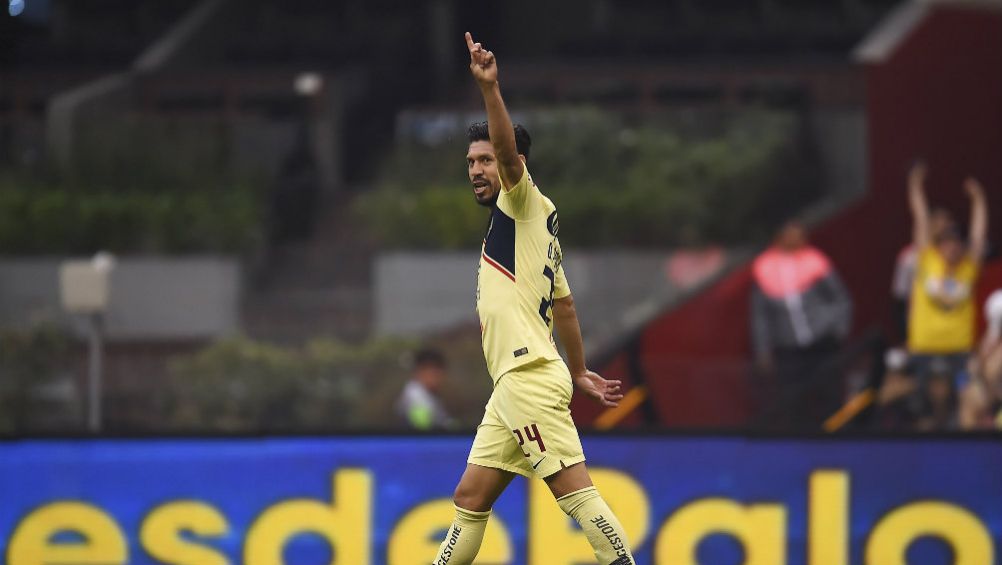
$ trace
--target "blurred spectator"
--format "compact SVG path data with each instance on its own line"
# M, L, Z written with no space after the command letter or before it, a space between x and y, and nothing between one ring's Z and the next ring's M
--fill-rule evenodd
M918 256L918 251L913 241L899 252L896 261L891 290L894 321L897 332L896 340L902 344L907 340L907 328L908 312ZM937 208L931 211L929 220L930 238L934 240L942 236L947 230L955 229L955 222L953 216L947 209Z
M970 365L970 380L963 389L960 396L959 423L962 428L970 430L983 429L1002 429L1002 288L991 294L985 305L985 316L988 323L988 328L976 355Z
M946 356L932 357L931 361L923 368L926 372L924 380L920 382L919 391L923 408L916 424L916 429L923 431L952 430L957 428L957 420L955 390L954 384L957 372L956 368Z
M672 253L665 266L666 277L673 286L681 290L688 290L706 281L719 272L724 265L726 257L724 249L717 247L707 247L698 249L688 248L678 250Z
M908 372L908 356L906 351L900 348L892 348L885 353L885 362L886 372L876 398L876 420L878 428L885 430L909 430L914 428L921 410L921 400L915 395L916 389L915 379Z
M665 265L665 273L666 277L673 287L682 290L688 290L704 282L714 275L720 272L726 262L726 251L718 245L708 244L702 241L696 228L690 224L681 229L681 247L672 253Z
M819 250L808 244L804 225L792 220L782 227L771 247L755 259L753 266L754 283L751 300L753 345L757 364L762 373L774 376L781 403L785 404L783 422L801 427L815 427L838 408L841 395L841 381L832 375L816 383L808 382L826 362L836 356L851 325L851 301L829 259ZM806 398L802 393L812 391Z
M924 165L918 164L911 169L908 182L909 201L913 219L913 240L918 256L912 288L908 325L908 348L913 360L919 387L931 401L938 399L943 375L956 376L963 370L974 342L975 318L973 294L985 248L988 210L982 187L975 179L968 178L963 185L971 201L971 216L969 240L966 244L956 227L950 227L935 235L930 228L931 220L925 196L924 185L927 173ZM951 393L948 397L953 398L953 383L947 380ZM924 390L931 385L937 390Z
M425 349L417 352L414 358L411 377L405 386L396 404L397 415L406 426L414 430L425 431L441 430L454 427L455 422L445 409L438 395L447 377L447 363L442 353L434 349Z
M283 243L308 239L314 232L314 217L320 194L317 167L309 142L309 128L304 124L299 130L293 147L283 160L280 172L271 194L271 239L272 243Z

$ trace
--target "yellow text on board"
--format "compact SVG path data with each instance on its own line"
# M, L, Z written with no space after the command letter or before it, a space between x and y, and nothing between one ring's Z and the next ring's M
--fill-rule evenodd
M652 520L649 498L642 485L622 471L592 468L592 477L627 532L635 551L650 547L653 565L700 565L695 554L702 539L714 534L729 534L743 546L745 565L787 565L787 507L777 502L747 503L716 497L692 500L656 523ZM369 565L374 562L371 524L375 513L374 477L365 469L343 469L333 472L331 500L289 499L263 509L244 534L242 565L283 565L283 550L290 540L303 532L321 536L333 548L331 565ZM114 518L99 507L80 501L56 501L33 510L19 522L7 543L7 565L44 565L78 563L126 565L130 562L128 538ZM892 509L873 526L863 549L865 565L907 565L906 550L918 537L935 536L952 548L955 565L984 565L995 562L994 546L986 525L970 511L947 501L921 500ZM212 544L214 538L232 534L228 518L210 503L198 500L171 500L151 509L139 526L138 539L145 553L167 565L236 565ZM850 476L842 470L816 470L808 479L807 565L849 565ZM528 492L526 565L573 565L594 559L583 533L560 511L543 482L531 480ZM434 499L410 509L394 526L381 560L388 565L425 565L431 562L441 540L437 536L450 525L453 515L451 499ZM514 546L503 518L495 515L490 521L477 563L513 565ZM57 533L77 533L73 542L55 541Z

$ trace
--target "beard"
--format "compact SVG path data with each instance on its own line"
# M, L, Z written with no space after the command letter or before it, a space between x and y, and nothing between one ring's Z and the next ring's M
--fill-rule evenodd
M482 199L476 195L474 195L475 200L477 204L484 207L491 208L495 207L498 199L499 193L495 193L492 197L486 199Z
M488 183L483 194L477 194L474 190L474 196L476 203L484 207L493 208L496 204L501 190L500 186L496 186L492 184Z

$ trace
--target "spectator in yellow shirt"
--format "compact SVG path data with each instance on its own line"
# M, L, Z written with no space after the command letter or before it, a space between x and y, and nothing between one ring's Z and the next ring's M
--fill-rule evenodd
M930 216L924 188L927 170L923 164L916 164L909 173L908 194L913 220L913 240L918 256L911 296L908 330L908 348L913 360L920 390L925 391L933 361L940 366L945 359L951 374L955 375L963 370L968 356L974 345L975 317L974 292L986 244L988 213L984 190L977 180L969 178L964 181L964 188L971 201L970 232L966 243L956 228L949 228L933 236L929 228Z

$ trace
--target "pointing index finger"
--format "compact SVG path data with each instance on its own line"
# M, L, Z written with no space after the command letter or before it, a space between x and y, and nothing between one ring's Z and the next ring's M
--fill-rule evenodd
M475 46L474 43L472 36L470 32L465 32L465 39L467 44L468 50L473 51Z

